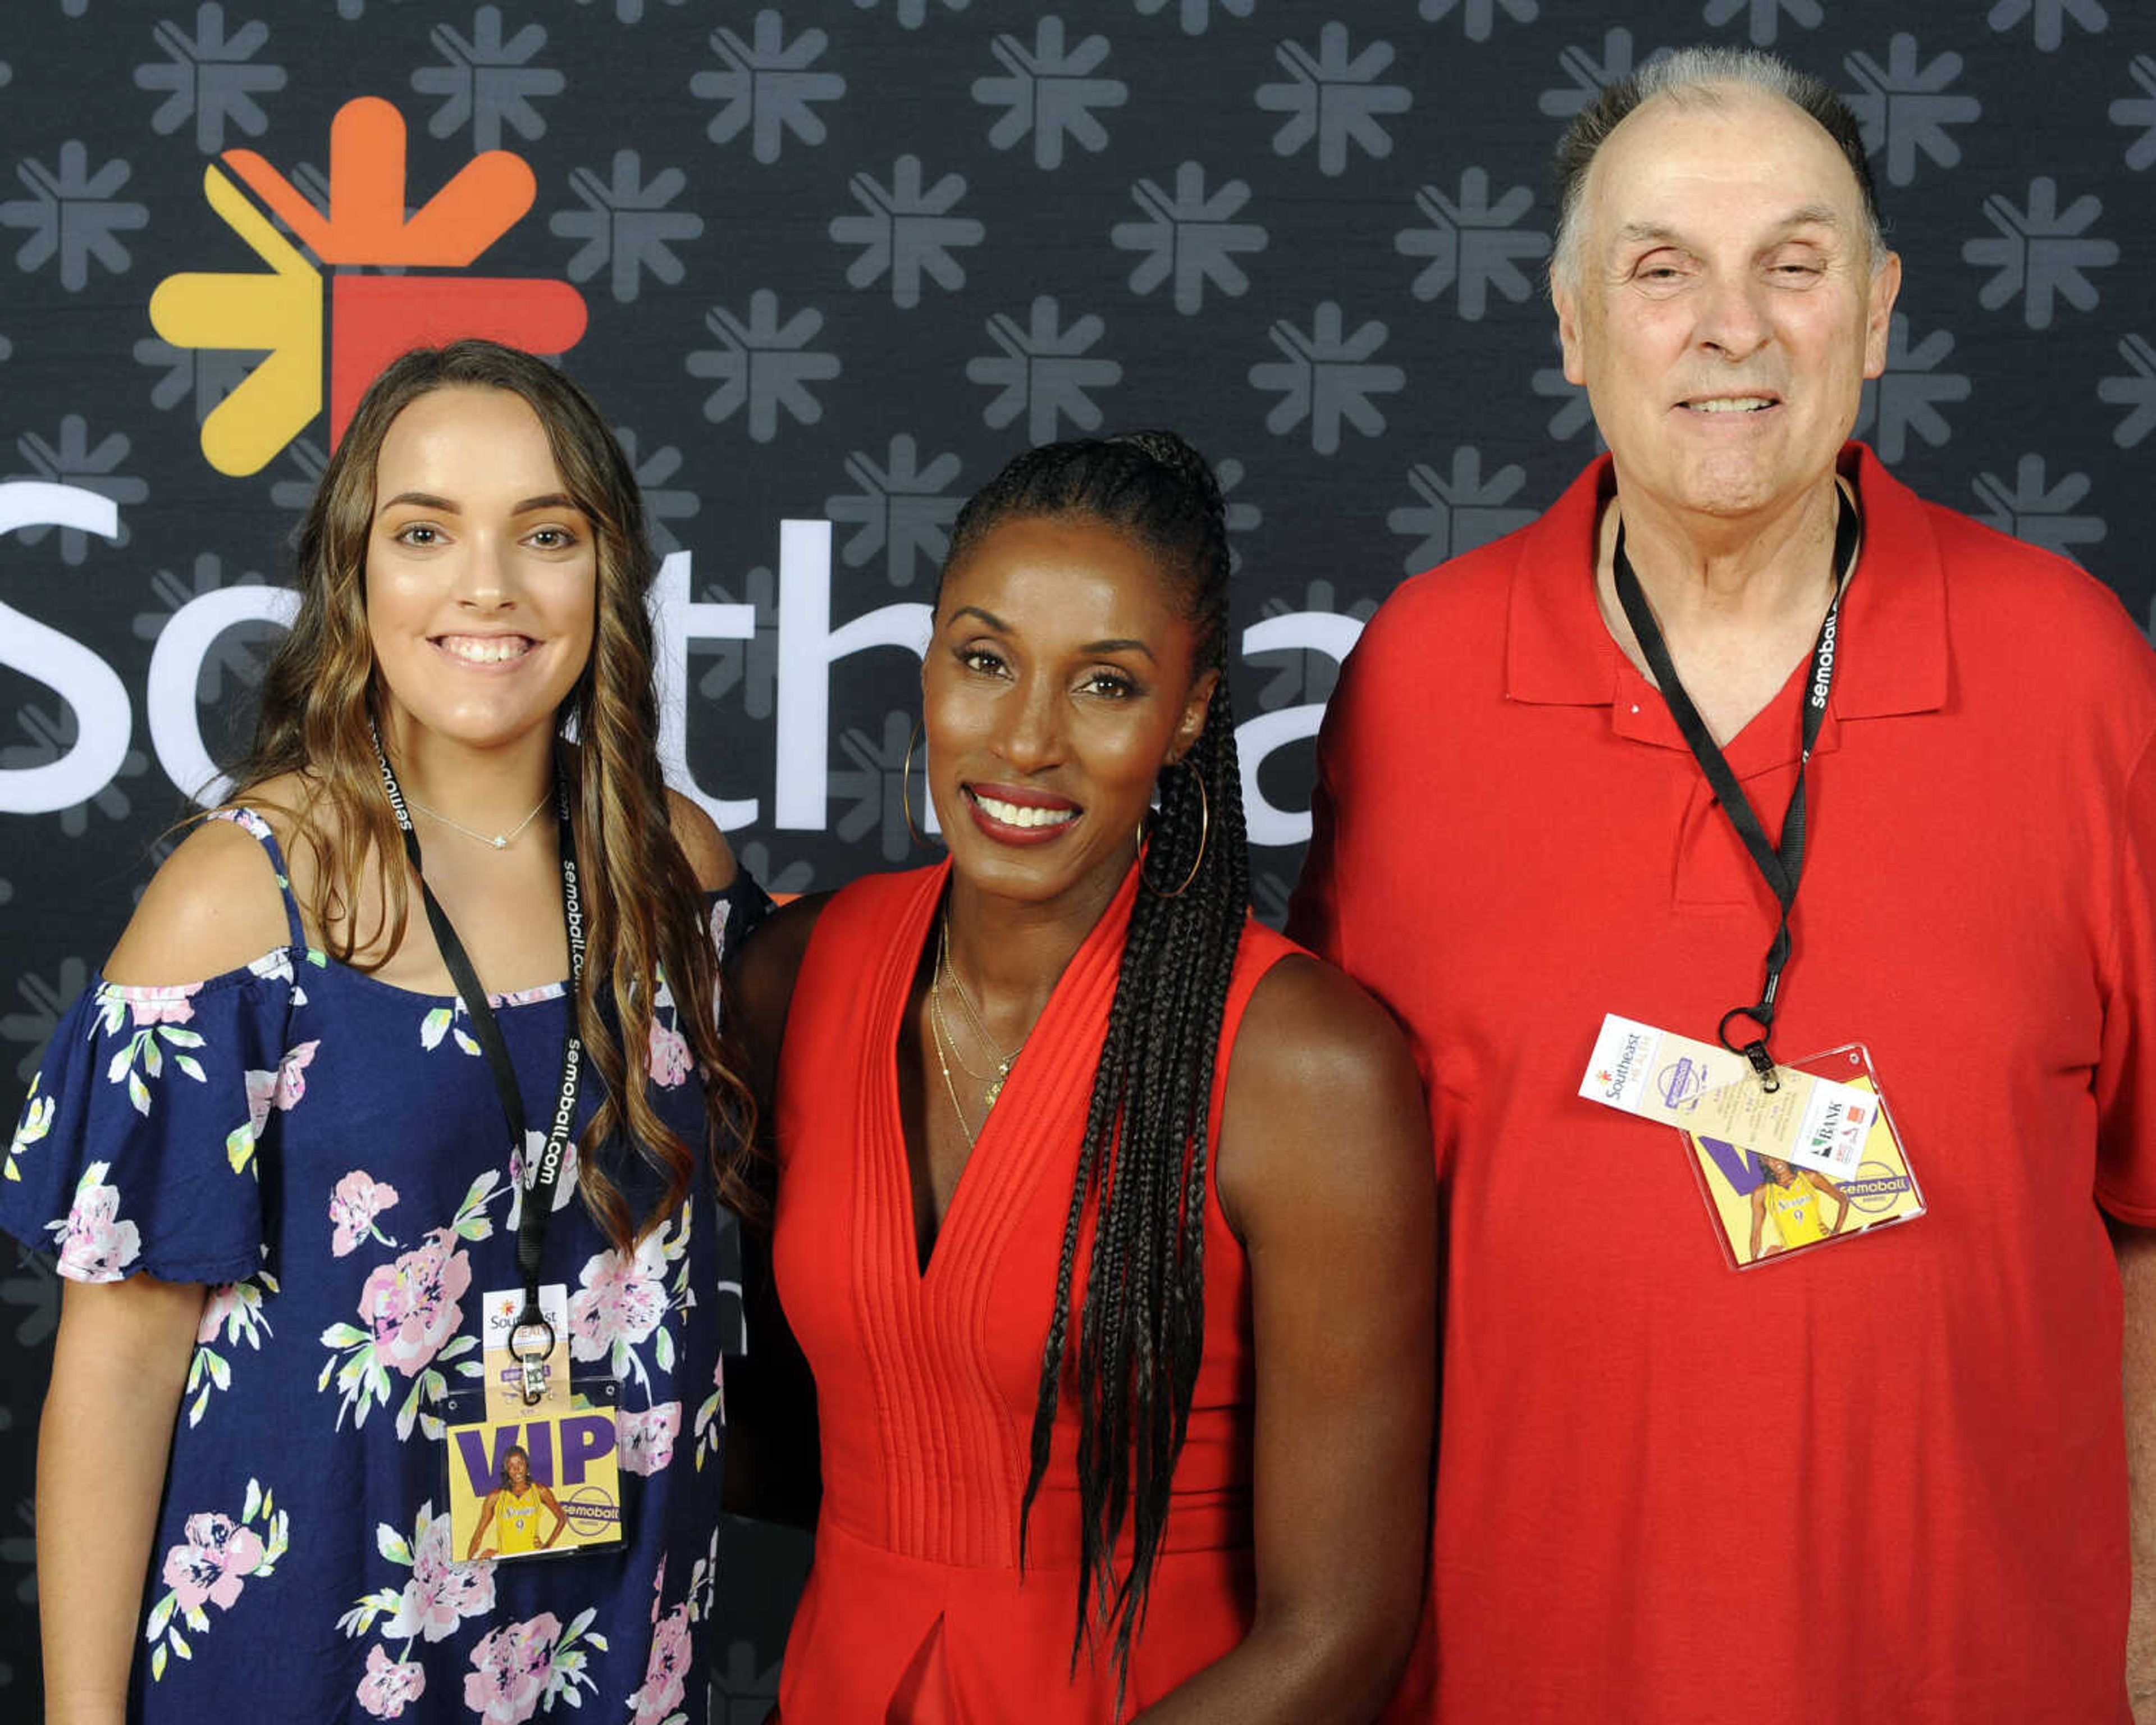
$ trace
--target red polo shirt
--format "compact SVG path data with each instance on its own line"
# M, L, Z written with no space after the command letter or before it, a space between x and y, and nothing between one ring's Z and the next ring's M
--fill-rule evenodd
M2156 863L2156 658L2110 592L2071 565L1919 500L1854 444L1844 454L1866 525L1861 562L1845 602L1837 675L1809 784L1809 845L1774 1046L1784 1059L1865 1041L1931 1209L1910 1224L1739 1274L1727 1267L1678 1135L1574 1094L1605 1011L1701 1037L1757 989L1775 907L1666 711L1608 634L1593 594L1595 522L1610 469L1598 462L1533 526L1405 583L1369 624L1334 696L1321 742L1317 830L1290 927L1382 997L1411 1032L1428 1086L1449 1230L1433 1624L1399 1711L1459 1722L2122 1721L2128 1569L2118 1272L2100 1212L2156 1224L2156 927L2150 889ZM1726 752L1772 834L1794 785L1803 667Z

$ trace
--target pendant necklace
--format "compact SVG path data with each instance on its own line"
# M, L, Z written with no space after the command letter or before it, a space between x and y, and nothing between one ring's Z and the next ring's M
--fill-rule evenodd
M505 833L489 834L470 828L424 803L408 792L404 792L404 800L410 806L459 832L496 850L503 850L525 830L553 798L554 792L550 788L516 825Z
M938 955L931 988L932 1015L941 1016L941 982L947 976L979 1045L988 1050L996 1065L993 1075L975 1071L959 1054L960 1064L975 1081L986 1084L985 1101L989 1108L994 1106L1024 1045L1024 1039L1008 1055L1003 1054L995 1041L989 1036L963 981L950 961L947 910L939 927ZM943 1028L954 1050L957 1049L957 1040L946 1024Z

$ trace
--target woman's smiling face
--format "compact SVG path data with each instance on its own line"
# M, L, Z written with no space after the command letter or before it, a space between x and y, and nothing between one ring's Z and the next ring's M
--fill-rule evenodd
M928 782L957 874L983 891L1041 904L1076 890L1105 902L1130 864L1158 773L1200 734L1217 671L1196 669L1199 639L1155 553L1131 536L1088 516L1014 516L987 531L945 574L922 677Z
M499 747L547 731L590 657L595 626L597 558L593 526L570 498L543 428L530 404L507 390L458 386L434 390L408 404L388 428L379 452L366 564L367 625L397 732L409 724L472 748Z

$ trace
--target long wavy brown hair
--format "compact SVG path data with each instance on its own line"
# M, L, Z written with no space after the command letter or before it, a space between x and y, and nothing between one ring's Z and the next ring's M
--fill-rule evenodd
M384 687L369 640L365 576L380 448L393 421L419 396L453 386L506 390L528 403L543 428L567 491L594 529L597 619L591 655L557 716L557 757L569 786L587 922L587 959L573 1010L606 1096L583 1137L578 1173L583 1200L609 1240L626 1249L678 1212L694 1181L698 1155L654 1111L641 1074L662 973L705 1084L711 1127L701 1153L712 1157L721 1199L752 1213L760 1209L744 1173L754 1105L716 1030L715 962L695 874L673 835L658 758L653 630L645 597L656 572L634 475L598 408L576 384L539 358L493 342L473 340L408 352L389 365L366 393L327 466L296 536L297 616L266 671L252 750L234 770L232 803L276 809L316 864L311 913L338 961L373 969L401 944L413 898L399 833L376 764L369 725L382 718ZM665 1181L662 1197L639 1217L593 1150L619 1133ZM249 792L285 773L302 788L291 804L267 803ZM382 886L370 925L362 929L362 886L372 867Z

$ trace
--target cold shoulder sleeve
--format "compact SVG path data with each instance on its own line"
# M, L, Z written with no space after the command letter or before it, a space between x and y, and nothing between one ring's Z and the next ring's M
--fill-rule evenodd
M249 1276L262 1266L261 1146L274 1116L300 1098L316 1045L295 1027L295 1009L305 1001L290 949L279 949L245 967L200 983L168 986L121 986L100 979L67 1011L44 1054L0 1168L0 1229L56 1258L59 1274L79 1281L110 1282L142 1272L171 1281L219 1284Z

